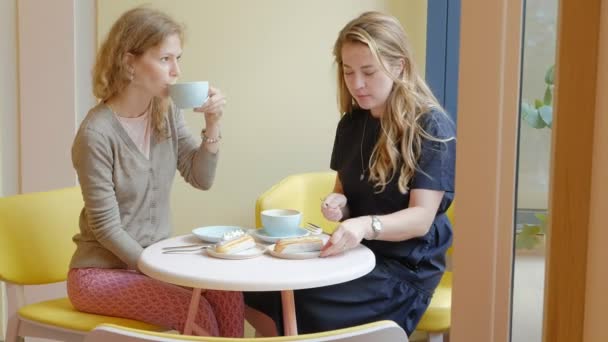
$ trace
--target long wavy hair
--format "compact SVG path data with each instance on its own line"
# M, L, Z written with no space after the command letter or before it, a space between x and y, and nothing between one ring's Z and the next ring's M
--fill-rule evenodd
M349 22L340 32L333 49L337 70L339 110L342 116L359 107L346 85L343 72L342 47L347 43L361 43L367 46L385 74L393 80L393 85L386 102L386 108L380 120L382 133L374 148L368 164L370 179L381 193L387 185L400 170L398 184L400 192L405 193L409 190L407 186L417 170L419 157L421 152L422 139L430 139L436 141L444 141L427 133L422 127L423 119L433 108L446 115L437 100L423 79L417 71L406 34L399 22L395 17L378 12L366 12ZM403 61L403 70L400 75L395 76L388 70L399 65Z
M126 12L114 23L109 33L103 42L97 54L95 65L93 69L93 94L101 101L105 101L123 91L131 81L128 68L123 58L127 52L137 57L143 55L148 49L159 46L167 37L177 34L183 43L184 30L183 26L161 11L145 7L137 7ZM153 129L161 139L169 136L166 125L165 116L169 106L169 99L154 97L151 104L151 119Z

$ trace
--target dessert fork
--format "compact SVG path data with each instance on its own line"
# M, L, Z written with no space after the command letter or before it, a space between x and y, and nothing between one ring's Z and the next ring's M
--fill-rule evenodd
M307 230L312 234L314 235L318 235L323 233L323 229L319 226L315 224L308 222L306 226L304 227L303 228Z
M164 247L162 248L163 252L162 251L163 254L184 253L193 252L205 249L211 247L216 246L213 244L193 244L195 245L174 246L170 246Z

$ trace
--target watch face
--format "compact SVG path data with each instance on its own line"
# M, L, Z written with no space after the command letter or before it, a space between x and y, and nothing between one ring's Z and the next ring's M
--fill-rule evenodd
M380 231L382 229L382 225L380 221L375 216L372 221L372 228L376 231Z
M377 238L378 234L379 235L382 228L382 224L380 220L375 216L371 216L371 221L372 219L371 226L371 227L373 231L373 236L368 240L373 240Z

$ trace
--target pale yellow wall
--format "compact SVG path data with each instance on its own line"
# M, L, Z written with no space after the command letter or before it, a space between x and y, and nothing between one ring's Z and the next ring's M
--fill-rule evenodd
M417 64L419 72L424 76L426 61L426 46L427 42L426 38L427 26L427 0L395 0L391 2L390 12L398 18L404 27L407 33L412 45L415 60Z
M323 0L291 1L282 0L230 1L129 1L99 0L98 5L98 34L104 36L113 21L125 10L143 2L171 13L178 20L185 23L188 29L182 62L183 80L207 80L224 91L229 100L223 121L223 138L216 182L209 192L201 192L193 189L180 179L176 181L173 193L173 210L176 233L184 233L199 225L222 224L253 225L255 199L259 194L285 176L295 173L328 169L335 129L338 119L335 86L335 70L332 60L332 46L339 30L347 21L366 10L404 10L405 6L396 4L399 0L345 0L327 1ZM425 50L426 1L411 0L412 7L399 15L416 33L410 35L416 49ZM197 135L203 124L203 118L188 112L187 120L193 132ZM418 53L416 57L424 59L424 54Z
M224 125L224 141L218 180L213 190L208 193L195 192L178 181L174 193L175 221L178 233L186 232L196 225L218 223L253 224L253 202L256 196L280 178L290 173L327 168L337 117L334 86L334 70L331 61L331 46L340 27L360 12L371 9L390 10L400 18L410 33L418 63L424 63L424 48L415 48L425 45L426 0L402 0L412 6L404 7L400 0L300 1L243 1L226 2L200 1L152 2L166 9L188 25L189 34L184 61L184 80L206 78L221 87L230 98ZM0 1L0 64L6 67L0 73L0 196L16 194L24 179L18 168L19 160L25 156L19 146L18 76L17 59L21 58L21 65L48 66L46 54L18 52L16 0ZM88 51L95 13L89 10L94 0L61 0L52 4L53 8L73 5L72 12L46 16L47 20L36 20L36 13L21 11L23 21L32 21L31 30L47 23L50 28L64 27L66 22L73 22L77 29L66 36L75 37L75 64L70 72L76 76L54 78L53 88L62 89L75 86L74 96L62 96L61 106L75 107L78 113L56 110L47 114L58 119L73 116L69 123L77 123L84 114L82 108L92 102L86 90L90 88L87 69L92 60ZM143 2L100 0L99 31L104 34L113 20L125 9ZM30 165L21 171L34 176L35 186L26 181L24 189L34 191L58 186L57 178ZM47 141L63 140L63 145L52 151L53 156L69 152L70 134L56 133L66 129L66 121L52 120L44 125L52 136ZM33 34L27 37L28 47L44 47L50 41L39 35ZM33 87L25 87L21 96L21 100L41 98ZM200 129L202 121L190 113L188 118L194 133ZM73 184L71 167L67 167L62 175L65 179L61 186ZM36 160L37 154L50 155L42 150L30 149L25 158ZM42 293L50 298L63 294L59 287ZM62 50L64 61L74 57L72 49ZM39 73L40 81L49 82L53 77L47 73ZM41 122L20 122L26 130ZM4 316L0 308L0 337L3 332ZM30 144L36 137L28 136L24 143ZM20 1L21 6L32 1ZM0 293L0 307L4 304ZM63 157L62 167L68 161Z

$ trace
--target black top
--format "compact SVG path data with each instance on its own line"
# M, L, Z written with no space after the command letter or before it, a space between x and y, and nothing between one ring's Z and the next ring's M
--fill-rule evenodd
M452 241L452 232L450 223L445 214L454 197L455 139L445 142L440 142L423 139L421 152L418 162L418 169L409 183L409 190L417 189L444 190L444 195L433 224L425 236L404 241L395 242L374 240L361 242L374 252L378 261L388 263L397 275L417 284L421 290L432 291L436 287L445 268L445 253ZM399 174L395 174L382 193L377 193L378 189L369 181L368 161L381 133L380 120L375 118L366 110L356 110L343 116L338 125L331 160L331 168L337 171L347 200L351 217L389 214L407 208L409 204L409 191L403 195L399 190L398 184ZM428 134L440 139L455 137L454 125L446 115L436 111L432 111L421 117L423 127ZM361 180L362 171L366 177Z

